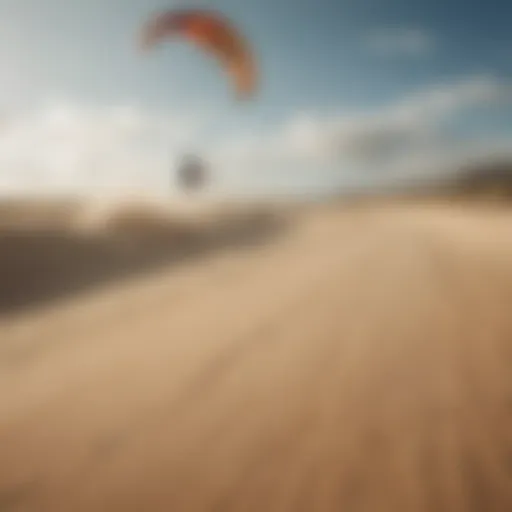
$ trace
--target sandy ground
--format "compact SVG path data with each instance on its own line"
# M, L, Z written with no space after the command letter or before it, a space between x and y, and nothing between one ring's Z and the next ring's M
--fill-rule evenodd
M176 256L162 240L171 234L160 232L147 239L81 238L41 228L39 234L11 229L0 242L3 255L0 270L9 288L2 291L0 331L0 510L41 512L168 511L305 511L332 512L512 511L512 212L428 203L319 207L292 222L280 223L270 217L220 224Z

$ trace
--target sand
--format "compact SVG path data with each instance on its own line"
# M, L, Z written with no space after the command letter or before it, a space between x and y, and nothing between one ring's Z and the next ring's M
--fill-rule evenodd
M0 510L40 512L168 511L305 511L332 512L512 511L512 305L512 211L443 201L399 202L380 200L372 203L317 205L292 214L211 215L208 223L183 224L167 217L144 227L79 229L76 223L51 220L36 227L7 220L0 235L1 308L0 325Z

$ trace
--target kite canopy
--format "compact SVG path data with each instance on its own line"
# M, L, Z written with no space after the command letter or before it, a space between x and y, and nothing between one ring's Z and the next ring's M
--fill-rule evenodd
M254 56L242 34L222 15L214 11L202 9L173 9L158 14L151 18L145 25L142 32L142 48L148 50L160 43L165 39L175 36L180 36L194 43L217 59L231 78L237 98L241 100L251 98L256 91L257 83L256 68Z

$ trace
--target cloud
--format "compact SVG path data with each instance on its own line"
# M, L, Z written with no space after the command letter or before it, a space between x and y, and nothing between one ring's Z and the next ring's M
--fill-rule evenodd
M89 106L66 100L52 100L38 108L5 122L0 133L0 189L13 191L17 189L77 191L84 190L115 190L123 187L148 188L161 186L168 175L168 168L173 156L192 139L203 121L199 115L155 112L149 112L142 108L131 105L107 106Z
M375 54L382 56L422 56L431 53L435 47L435 42L433 37L422 29L414 28L392 27L376 29L367 33L364 38L364 45L367 50Z
M330 121L330 128L326 134L326 149L357 158L366 159L383 158L414 147L434 144L438 146L448 136L442 129L445 123L455 118L462 113L491 106L503 102L510 102L512 98L512 89L492 77L476 76L458 82L439 84L413 94L402 100L369 113L363 112L351 118L341 118Z
M457 119L459 115L496 105L512 103L512 87L490 76L474 76L449 83L440 83L413 93L402 99L373 110L362 109L347 115L340 113L323 116L302 112L285 122L277 132L243 139L238 145L235 139L220 149L219 161L227 165L252 167L258 170L273 163L273 168L294 169L299 165L310 168L314 172L323 167L336 168L339 175L344 175L348 181L356 174L363 180L387 178L414 172L431 174L443 169L456 166L457 162L473 153L492 152L497 150L493 140L458 140L449 128L449 123ZM510 137L507 144L512 148ZM506 147L506 142L502 142L501 147ZM291 176L295 170L286 175Z
M377 181L415 173L434 173L472 155L512 150L512 137L505 134L501 140L456 140L448 124L469 111L507 103L512 100L512 91L509 85L489 76L475 76L454 82L436 84L379 108L321 115L305 111L297 113L277 126L262 131L226 136L209 146L200 145L202 131L216 112L153 112L135 104L98 106L63 100L51 101L4 123L0 136L0 190L72 191L121 193L135 189L166 195L170 193L169 174L184 149L194 142L204 149L205 155L217 174L219 187L271 192L278 189L284 191L368 181Z

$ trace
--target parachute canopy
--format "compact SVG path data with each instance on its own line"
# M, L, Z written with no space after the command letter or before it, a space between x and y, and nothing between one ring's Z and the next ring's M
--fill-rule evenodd
M249 99L255 93L257 84L255 59L247 42L240 32L222 15L212 10L200 9L172 9L157 14L144 25L142 33L142 48L148 50L169 37L180 36L192 42L215 57L219 63L223 65L233 82L236 95L238 99Z

